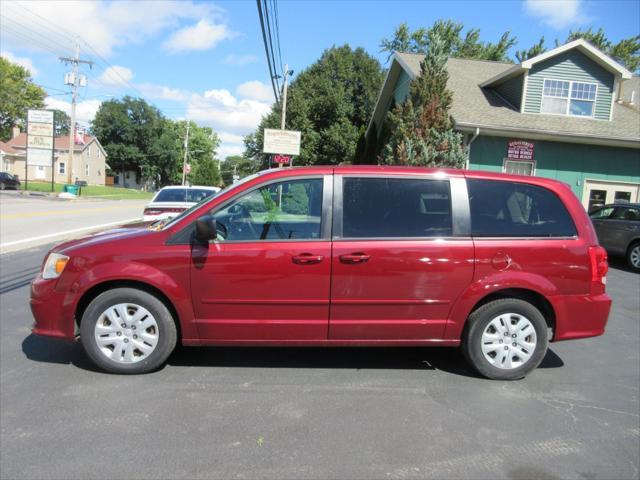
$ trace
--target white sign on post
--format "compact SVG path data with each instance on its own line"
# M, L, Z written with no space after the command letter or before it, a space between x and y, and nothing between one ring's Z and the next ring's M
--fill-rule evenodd
M299 156L300 152L301 135L301 131L294 131L271 129L264 129L264 135L263 152L267 153L288 155Z
M51 167L52 160L51 159L52 152L51 149L32 148L28 148L27 151L28 165L40 166Z
M54 115L53 111L43 110L28 110L28 123L40 123L49 124L53 125L54 119Z
M53 133L54 115L53 111L47 110L28 110L27 137L27 165L44 166L52 166L54 142Z

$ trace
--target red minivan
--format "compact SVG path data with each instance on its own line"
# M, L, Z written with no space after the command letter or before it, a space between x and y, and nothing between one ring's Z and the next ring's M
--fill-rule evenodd
M31 289L31 307L36 320L33 333L74 341L79 338L88 356L103 370L118 373L144 373L161 367L179 340L183 345L336 346L459 346L476 371L491 379L520 379L542 362L549 342L602 335L612 302L605 292L607 257L582 206L567 185L550 179L481 172L403 167L329 166L274 169L256 174L207 199L164 224L113 230L58 245L49 252Z

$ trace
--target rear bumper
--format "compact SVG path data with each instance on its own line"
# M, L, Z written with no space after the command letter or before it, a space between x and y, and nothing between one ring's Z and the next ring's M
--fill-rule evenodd
M603 294L601 295L581 295L553 297L549 298L556 314L556 322L553 341L557 341L593 337L604 334L612 303L609 295Z
M43 280L39 275L31 285L31 292L30 307L35 320L31 333L38 335L62 339L70 341L74 341L76 336L73 314L73 306L69 301L65 292L59 292L55 290L56 280Z

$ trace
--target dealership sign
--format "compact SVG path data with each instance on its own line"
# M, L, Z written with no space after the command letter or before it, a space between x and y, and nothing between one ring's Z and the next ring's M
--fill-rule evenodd
M264 129L264 135L263 152L266 153L297 156L300 154L301 132L299 131L294 131L271 129Z
M54 131L54 116L53 111L47 110L28 110L27 139L27 165L44 166L52 166L53 162L53 157L54 139L53 135Z
M533 143L520 140L513 140L508 143L507 159L524 160L534 160L534 145Z

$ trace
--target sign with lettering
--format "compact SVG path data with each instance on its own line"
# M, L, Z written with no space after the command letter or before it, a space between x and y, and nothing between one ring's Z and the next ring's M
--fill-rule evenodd
M28 110L28 123L38 123L53 124L54 120L54 115L53 111L47 110Z
M28 123L28 135L33 135L46 136L53 137L53 124L39 123Z
M289 164L291 158L290 156L282 155L274 155L273 157L273 161L278 164Z
M511 159L520 160L534 160L534 143L520 140L511 140L508 144L507 158Z
M294 131L271 129L264 129L264 135L263 152L267 153L298 156L300 154L301 132L299 131Z
M54 113L50 110L28 110L27 137L27 165L44 166L48 166L52 167L53 163L54 133ZM25 181L27 179L25 170Z

